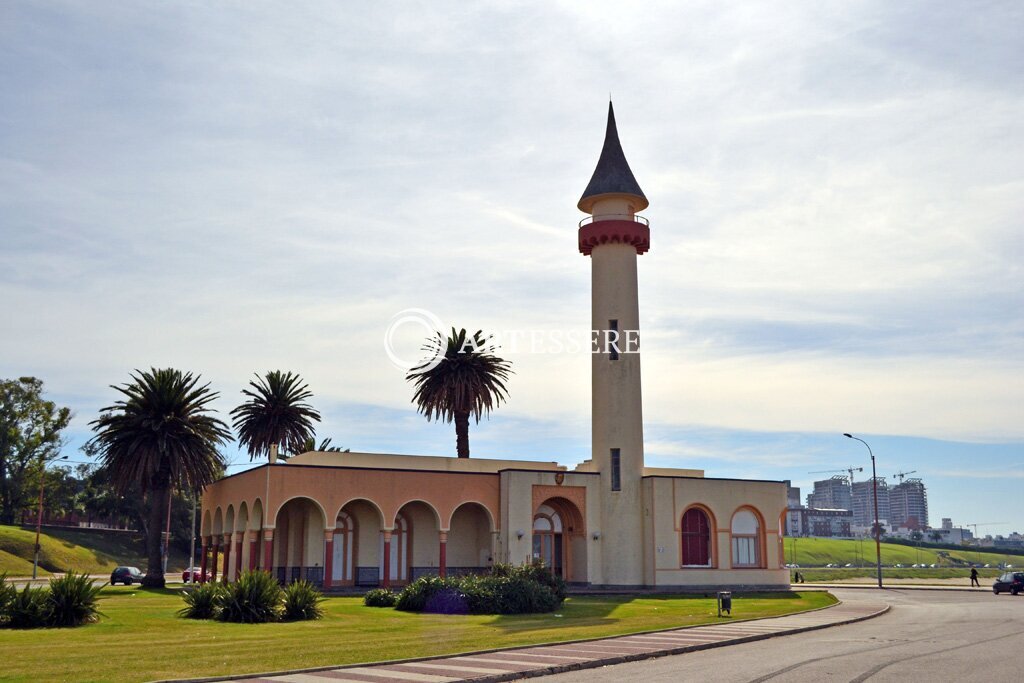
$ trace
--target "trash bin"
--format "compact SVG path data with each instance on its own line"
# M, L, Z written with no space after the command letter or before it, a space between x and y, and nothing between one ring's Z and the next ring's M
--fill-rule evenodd
M731 591L719 591L717 595L718 597L719 617L722 616L723 611L731 616Z

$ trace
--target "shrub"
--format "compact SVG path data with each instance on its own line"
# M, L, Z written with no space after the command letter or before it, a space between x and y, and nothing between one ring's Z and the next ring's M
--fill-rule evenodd
M49 590L42 587L33 588L27 584L21 592L17 592L8 606L8 624L14 628L38 628L46 625L49 611L48 596Z
M216 617L220 606L221 597L224 591L222 584L214 582L196 584L187 590L182 591L182 596L186 606L177 612L180 617L195 619L212 619Z
M263 623L277 620L280 615L283 592L276 580L269 572L261 570L243 572L235 582L226 584L217 601L218 605L217 618L222 621L245 623Z
M457 578L422 577L406 586L398 596L396 608L405 611L457 614L514 614L548 612L558 609L565 597L565 583L541 565L535 564L521 567L497 564L491 573L483 576L470 575Z
M394 607L398 598L393 592L388 589L373 589L364 594L364 605L370 607Z
M87 574L78 574L70 570L64 576L50 579L47 595L47 610L46 621L48 626L65 627L73 627L97 621L101 614L97 608L98 597L102 586L96 586Z
M423 576L409 584L398 594L395 607L402 611L421 612L426 611L428 604L439 607L441 602L448 604L458 600L459 586L458 580L451 578L442 578L435 576ZM442 597L437 597L440 593L444 593Z
M283 591L282 619L288 621L311 620L320 619L323 615L323 609L321 604L324 600L323 594L316 588L314 584L306 580L299 580L288 585Z

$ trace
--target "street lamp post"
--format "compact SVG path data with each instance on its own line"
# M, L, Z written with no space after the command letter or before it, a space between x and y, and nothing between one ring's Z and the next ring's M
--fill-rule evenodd
M44 493L45 475L46 464L55 460L67 460L68 456L65 455L47 460L43 460L40 475L40 485L37 512L37 523L33 565L32 580L37 579L37 574L41 545L40 547L41 525Z
M872 464L872 473L874 512L874 525L873 532L876 543L876 556L877 576L878 588L883 588L882 570L880 544L880 532L878 512L877 481L875 458L871 449L867 442L848 433L844 433L843 436L859 441L865 445L868 449Z

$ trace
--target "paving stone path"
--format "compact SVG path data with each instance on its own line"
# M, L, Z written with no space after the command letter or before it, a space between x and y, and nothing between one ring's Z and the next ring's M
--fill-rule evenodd
M510 680L686 652L838 625L869 618L885 612L889 607L884 603L871 601L848 601L829 608L800 614L727 624L718 624L580 642L528 647L490 652L449 656L409 662L372 664L234 679L254 683L454 683L461 681L484 683Z

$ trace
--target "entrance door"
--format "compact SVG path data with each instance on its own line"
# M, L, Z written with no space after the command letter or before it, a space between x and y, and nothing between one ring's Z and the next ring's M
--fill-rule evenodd
M533 559L540 560L557 575L564 577L562 520L558 512L546 505L542 505L534 517L533 532Z

